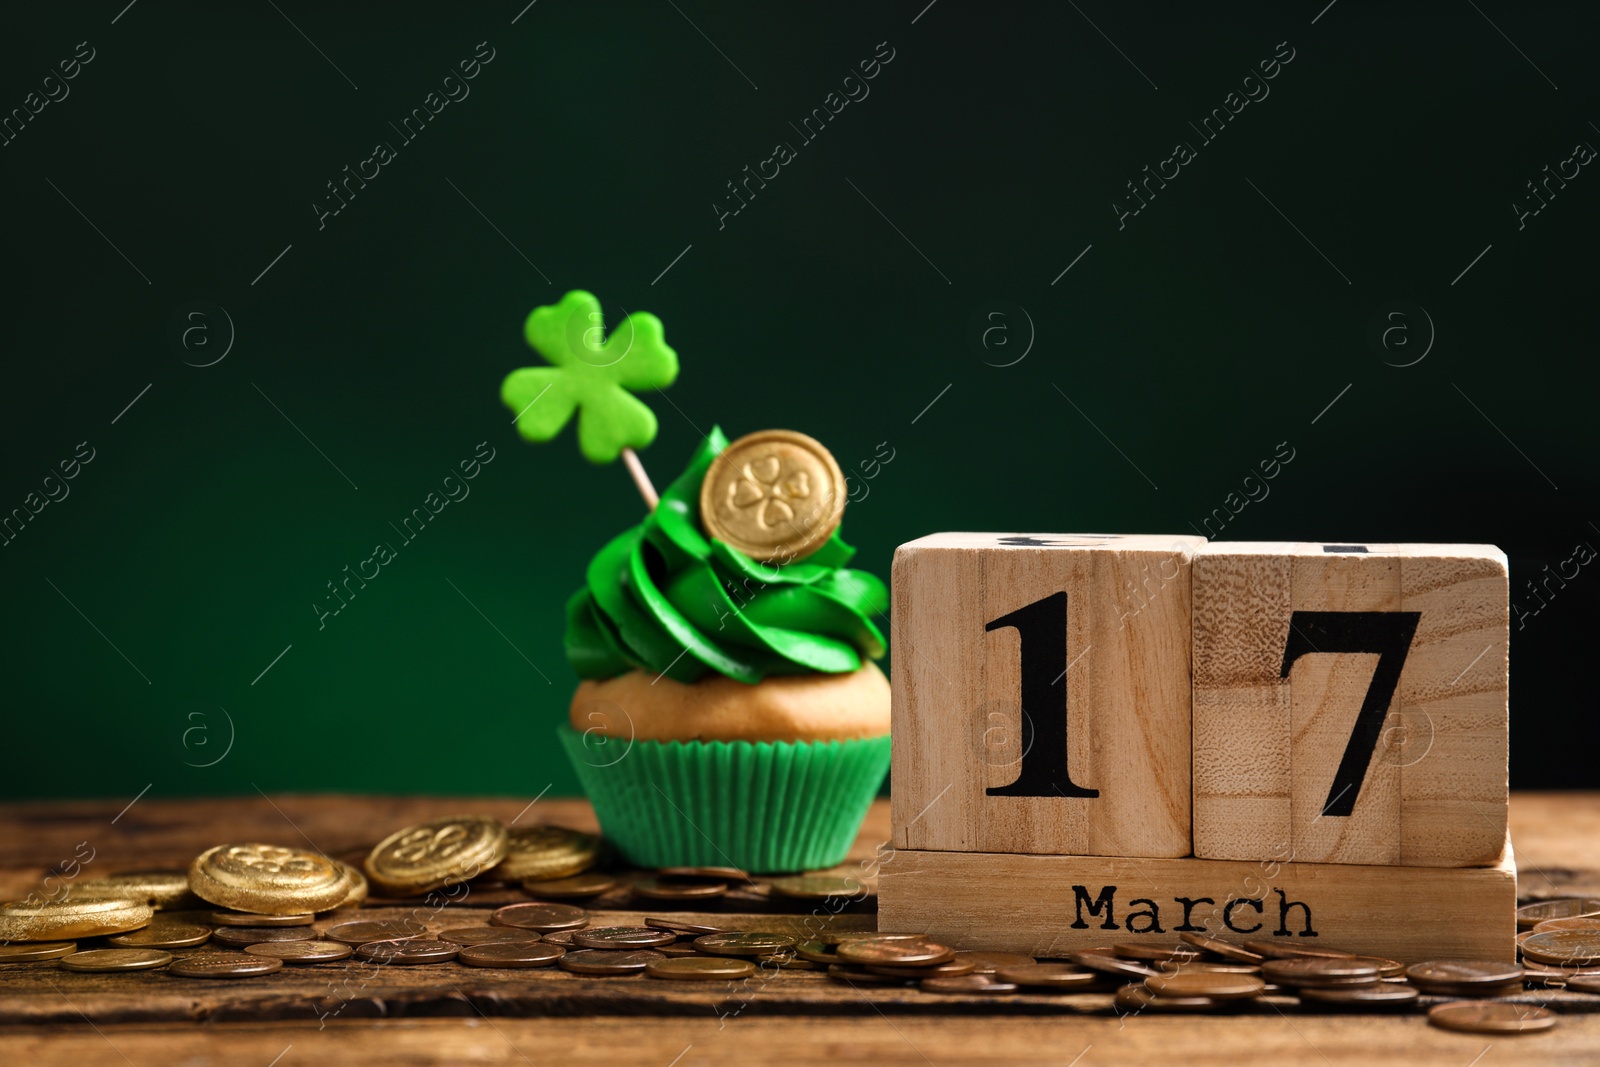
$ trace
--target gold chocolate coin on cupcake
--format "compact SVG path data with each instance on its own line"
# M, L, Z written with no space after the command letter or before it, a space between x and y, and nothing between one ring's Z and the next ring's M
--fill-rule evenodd
M508 830L497 820L489 817L467 815L439 819L402 829L379 843L364 861L365 872L376 889L388 896L409 896L464 882L498 865L507 855Z
M828 449L806 434L785 430L766 430L747 435L732 442L711 464L702 483L700 498L701 521L707 533L754 559L765 562L794 560L807 555L824 545L840 523L847 495L844 474Z
M196 895L211 903L241 911L269 914L294 914L319 911L334 907L350 897L353 886L349 874L339 863L313 852L260 843L222 844L206 851L194 860L189 869L190 886Z
M600 839L592 835L558 826L533 826L510 829L508 836L507 851L504 861L493 871L496 875L510 881L567 878L587 871L598 862L602 843ZM531 892L539 894L536 882Z

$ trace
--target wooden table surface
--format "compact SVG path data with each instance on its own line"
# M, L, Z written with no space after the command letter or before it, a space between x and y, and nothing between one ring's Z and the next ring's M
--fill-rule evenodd
M1116 1017L1105 996L940 997L892 987L854 989L802 970L712 989L640 978L584 978L553 970L513 972L444 966L377 969L351 961L234 982L183 979L168 974L79 975L42 963L0 967L0 1064L243 1065L289 1067L312 1063L483 1064L627 1063L658 1067L774 1061L934 1065L997 1062L1087 1067L1117 1064L1364 1064L1389 1061L1428 1065L1600 1063L1600 996L1532 990L1522 999L1558 1010L1562 1024L1550 1033L1503 1038L1449 1033L1428 1026L1421 1015L1318 1014L1282 997L1253 1004L1237 1014ZM55 865L91 854L79 879L127 869L181 866L205 847L226 840L263 840L350 856L401 825L455 812L479 811L505 819L596 828L586 803L564 800L397 798L262 795L218 800L44 803L0 805L0 900L25 896ZM1511 818L1523 900L1600 893L1600 793L1520 794L1513 796ZM834 915L744 890L699 911L713 924L867 929L876 922L870 902ZM516 889L488 889L424 917L432 929L482 922L491 907L525 897ZM641 903L621 890L595 901L596 924L683 913ZM887 804L876 805L845 868L857 874L889 833ZM363 909L363 919L416 914L414 903Z

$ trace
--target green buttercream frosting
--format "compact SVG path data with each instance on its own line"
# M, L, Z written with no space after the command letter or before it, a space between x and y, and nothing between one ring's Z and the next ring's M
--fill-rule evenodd
M585 585L567 601L566 655L581 678L610 678L636 668L688 683L714 671L752 685L770 675L850 672L885 653L885 640L873 619L887 611L888 589L876 575L845 567L856 551L835 534L820 548L802 559L762 563L705 534L698 519L700 487L711 462L729 443L718 427L698 447L686 471L663 492L656 508L642 523L623 532L600 550L588 565Z

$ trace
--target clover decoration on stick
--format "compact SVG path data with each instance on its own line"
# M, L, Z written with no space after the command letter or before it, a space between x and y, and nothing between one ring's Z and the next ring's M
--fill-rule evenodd
M668 387L678 375L677 353L665 343L663 325L653 313L630 313L607 337L599 300L589 292L573 289L554 305L536 308L527 316L524 331L527 342L552 365L519 369L506 376L501 389L502 401L515 412L516 428L527 441L550 441L578 412L578 441L581 453L593 464L609 464L621 456L649 508L654 509L659 498L635 452L653 443L659 426L655 415L633 392Z

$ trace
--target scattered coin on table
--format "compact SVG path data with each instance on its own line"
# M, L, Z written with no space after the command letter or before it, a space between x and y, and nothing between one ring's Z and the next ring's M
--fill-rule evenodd
M724 957L689 956L676 958L666 958L648 962L645 969L648 976L661 979L688 981L730 981L748 977L756 973L756 964L748 960Z
M748 873L738 868L732 867L702 866L669 866L657 869L655 873L659 876L675 878L688 878L740 883L753 881Z
M92 949L73 953L60 958L59 966L67 970L82 972L101 973L154 969L168 965L174 958L171 953L154 949L117 948L113 949Z
M465 946L504 942L517 942L532 943L541 941L542 937L537 931L512 927L477 926L451 928L441 931L437 937L442 940Z
M837 952L837 946L824 944L819 941L805 941L797 943L795 950L799 958L822 964L827 964L840 962Z
M1328 957L1300 957L1293 958L1269 959L1262 964L1262 977L1268 981L1290 986L1332 986L1376 983L1380 977L1380 966L1353 958L1344 959Z
M175 958L167 968L166 973L185 977L226 979L254 977L280 971L284 965L282 960L243 952L203 952L192 955Z
M491 924L535 930L544 933L578 929L589 925L589 916L586 910L570 905L542 903L522 903L501 907L493 912L490 919Z
M369 942L356 948L355 953L359 958L390 965L423 965L445 963L456 959L461 949L458 944L422 938L406 939Z
M1324 958L1345 959L1350 958L1356 954L1340 950L1299 944L1255 940L1248 940L1243 943L1243 948L1266 958L1277 959L1306 958Z
M920 965L868 964L865 968L873 973L896 977L921 979L939 977L959 977L976 973L993 974L993 971L981 972L976 963L961 958L963 954L958 952L955 958L947 962L929 965Z
M1436 1006L1429 1010L1428 1021L1432 1025L1451 1030L1483 1034L1509 1034L1541 1031L1550 1029L1557 1025L1557 1015L1542 1007L1497 1001L1461 1001Z
M631 886L632 891L639 896L656 901L699 900L725 896L729 890L728 882L686 877L641 876L635 879Z
M1521 950L1525 958L1548 965L1581 966L1600 964L1600 933L1583 930L1557 930L1546 932L1536 932L1522 943Z
M334 925L326 929L321 936L326 939L356 946L377 941L399 939L418 936L426 932L425 925L414 920L378 921L357 920Z
M827 965L826 973L830 978L852 985L880 985L907 986L915 984L917 979L876 973L863 967L850 964L834 963Z
M1020 989L1016 984L999 980L990 974L973 973L964 976L932 977L922 979L919 983L920 990L927 993L954 994L997 995L1017 993Z
M943 963L956 957L956 950L945 945L924 941L895 941L875 939L845 941L838 946L838 954L841 962L860 964L906 965ZM1031 961L1027 957L1016 962Z
M84 899L95 897L142 902L157 910L200 906L204 903L190 889L187 869L161 869L144 871L122 872L73 884L70 889L69 899Z
M559 959L558 964L562 969L573 973L589 975L625 975L642 973L651 962L666 959L661 953L646 949L634 950L579 949L568 952Z
M1525 971L1521 966L1488 961L1466 960L1438 960L1415 963L1405 969L1406 978L1421 991L1436 995L1480 996L1501 990L1520 991Z
M1068 957L1073 963L1096 972L1128 978L1142 979L1162 973L1157 970L1137 962L1118 957L1111 953L1109 949L1082 950L1070 953Z
M1190 932L1180 934L1180 939L1190 946L1208 951L1221 957L1243 963L1260 964L1266 957L1260 953L1252 951L1239 944L1220 938L1213 937L1203 934Z
M1517 908L1516 915L1518 928L1529 929L1541 922L1549 920L1587 916L1600 916L1600 898L1562 898L1528 904Z
M1112 952L1119 957L1150 963L1161 961L1181 961L1200 960L1201 953L1191 946L1183 944L1164 944L1145 942L1125 942L1112 945Z
M195 923L165 919L159 913L149 926L130 932L111 936L107 940L110 945L123 948L167 949L199 945L211 939L213 928Z
M652 948L675 943L678 937L674 932L639 926L621 926L617 927L589 927L573 932L572 945L582 948L607 949Z
M1600 932L1600 915L1596 915L1540 921L1528 934L1560 930L1574 930L1594 932ZM1522 936L1527 935L1519 935L1519 945Z
M271 914L296 914L325 910L341 904L354 888L346 867L318 853L263 843L220 844L202 853L189 866L190 889L207 902L230 909Z
M1403 1007L1413 1005L1418 1001L1420 994L1418 989L1409 985L1380 982L1372 985L1328 988L1304 987L1297 992L1303 1002L1360 1009Z
M155 913L147 903L90 897L85 899L35 903L27 902L0 903L0 942L56 941L119 934L149 925Z
M1075 964L1059 963L1031 963L1002 967L995 974L996 979L1031 989L1069 990L1097 987L1102 981L1102 976L1097 972L1084 969Z
M1007 967L1028 965L1036 962L1033 957L1015 953L961 950L955 953L954 961L971 965L973 971L980 973L994 973L1003 968Z
M499 865L508 855L508 831L498 820L482 815L459 815L432 820L399 830L375 845L362 864L366 875L378 892L395 897L415 895L464 882Z
M861 899L869 895L862 883L852 878L812 875L797 875L770 879L767 883L773 895L796 900L824 901L841 898Z
M735 956L748 956L767 955L785 949L793 948L797 943L797 939L791 935L779 933L751 932L726 932L702 935L696 938L692 944L700 951L716 955Z
M1121 986L1114 995L1114 1004L1123 1011L1137 1013L1147 1011L1202 1012L1218 1010L1228 1005L1226 1001L1207 997L1183 996L1161 996L1148 989L1142 982Z
M457 961L468 966L510 968L532 968L548 966L555 963L565 955L566 950L560 946L540 941L492 941L462 946Z
M59 941L55 942L43 942L0 944L0 964L9 964L40 961L59 958L77 951L77 943L72 941Z
M244 950L247 954L275 959L294 964L311 964L343 960L352 956L354 950L352 946L338 942L314 941L291 941L269 942L247 946Z
M549 879L524 879L521 887L532 895L554 900L592 898L614 889L618 883L616 879L607 875L592 872L565 877Z
M271 915L230 910L217 910L212 912L210 918L216 925L261 927L310 926L315 920L315 914L309 913Z
M564 930L545 932L540 935L540 941L561 946L565 948L573 947L573 937L577 930L570 929ZM535 933L538 931L526 931Z
M213 933L212 940L215 945L231 948L241 948L260 943L312 940L319 936L309 927L219 927Z
M1149 991L1161 997L1198 997L1222 1000L1246 999L1262 995L1266 985L1262 978L1251 975L1199 971L1162 974L1145 978L1144 985Z
M496 876L512 881L566 878L581 874L599 862L603 842L596 836L559 826L531 826L521 828L513 827L508 833L504 858L493 871Z

